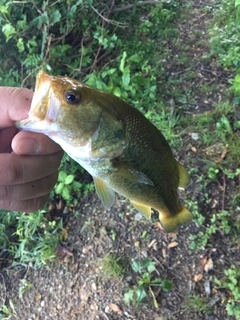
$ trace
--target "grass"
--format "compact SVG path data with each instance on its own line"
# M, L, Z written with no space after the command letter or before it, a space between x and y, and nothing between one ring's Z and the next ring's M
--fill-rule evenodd
M131 41L125 38L121 39L122 33L115 37L104 34L105 39L101 38L103 29L99 29L95 34L95 38L110 50L114 45L118 54L101 66L102 70L97 69L86 77L87 83L101 89L110 91L134 104L151 121L161 130L175 151L183 157L196 186L194 197L185 200L186 205L193 213L196 232L189 236L190 249L196 254L212 247L212 239L221 238L233 247L238 246L240 226L239 203L240 198L239 179L240 172L238 167L240 159L240 122L235 113L238 105L232 102L234 94L236 102L239 97L239 77L234 77L230 83L232 87L227 99L220 102L213 101L212 107L199 113L195 113L196 99L196 91L201 92L204 97L218 91L217 85L201 83L197 89L192 85L197 75L189 55L191 45L180 42L178 32L173 22L180 11L172 4L176 2L172 1L163 11L161 5L149 11L149 21L142 21L138 28L134 28ZM20 261L23 265L32 262L34 266L39 267L56 259L55 247L63 239L64 227L62 220L52 220L48 218L48 208L29 214L0 210L0 252L7 251L13 261ZM103 277L121 280L131 270L137 280L125 291L124 302L137 305L144 303L150 299L155 307L158 305L153 288L158 286L162 290L171 291L173 286L172 282L157 275L154 262L148 259L139 261L134 257L130 269L124 266L121 258L106 253L100 259L98 263ZM222 1L224 5L215 16L215 24L210 31L211 52L218 58L218 63L232 72L239 73L239 57L234 50L239 37L233 32L227 47L223 46L224 40L228 39L229 32L236 29L236 24L229 23L230 31L220 30L223 17L230 20L228 9L228 1ZM60 198L71 208L77 205L79 198L93 191L93 183L82 183L83 170L65 154L60 170L58 181L51 196ZM216 290L224 290L231 293L223 303L226 307L228 314L240 319L239 302L239 267L234 265L214 280ZM199 295L190 295L183 300L187 312L209 314L211 309L206 298ZM218 204L215 208L211 202L213 198L210 186L214 185L219 194L227 193L226 184L237 187L232 194L227 194L227 204ZM200 33L196 30L191 36L189 43L197 41L201 47ZM14 306L1 309L6 319L14 313ZM111 228L109 235L113 241L117 240L118 234ZM141 241L146 242L150 239L146 231L142 231ZM30 284L22 282L21 294L30 288ZM211 61L211 55L198 58L203 62ZM173 39L173 48L167 46L170 34ZM164 23L167 12L169 21L163 28L158 27ZM186 150L192 147L197 148L197 155ZM197 140L189 139L191 133L197 133ZM94 222L89 218L85 226L92 226ZM124 214L119 212L119 217L123 219ZM145 12L140 11L141 17L145 16ZM158 46L160 52L154 53ZM117 46L121 41L121 47ZM86 51L90 52L89 46Z

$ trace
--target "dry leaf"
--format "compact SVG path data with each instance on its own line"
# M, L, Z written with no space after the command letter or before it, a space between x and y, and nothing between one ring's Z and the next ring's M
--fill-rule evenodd
M171 242L168 246L168 249L171 248L178 246L178 242L174 241L175 242Z
M211 258L210 258L208 259L207 260L207 261L204 266L204 271L207 272L213 269L213 262Z
M134 244L134 246L138 248L140 246L140 242L138 241L137 240Z
M165 259L167 255L166 253L166 250L164 249L162 249L162 254Z
M4 305L6 300L6 289L4 276L0 273L0 307L1 309Z
M156 239L152 240L148 245L148 248L150 248L156 243Z
M193 279L196 283L197 282L200 281L203 277L203 275L201 274L197 274L199 275L195 275Z
M158 229L163 230L164 230L161 224L159 223L161 222L156 222L155 225Z
M149 290L153 298L154 306L157 310L159 306L158 307L158 303L152 290L150 286L149 285Z
M122 313L122 311L119 307L119 306L113 303L112 302L109 306L109 309L121 315Z
M196 153L197 152L197 148L195 147L191 147L191 150Z
M35 301L38 302L40 301L42 296L41 295L39 292L36 296L35 294Z
M57 244L56 250L56 254L59 260L63 260L66 256L73 256L73 255L72 251L71 251L63 246L59 244Z
M205 255L202 259L201 263L202 271L203 269L206 273L207 272L213 269L213 262L211 258Z
M222 153L220 157L217 161L217 162L221 162L225 157L227 153L228 148L228 144L226 144L225 148Z
M169 236L169 238L173 238L177 237L178 233L179 232L174 232L176 233L171 233L167 236Z

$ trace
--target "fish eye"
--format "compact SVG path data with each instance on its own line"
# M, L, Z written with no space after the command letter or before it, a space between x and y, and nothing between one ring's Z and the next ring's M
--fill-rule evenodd
M66 92L65 97L66 101L69 103L73 104L77 104L80 100L80 95L77 93L73 91L70 90Z

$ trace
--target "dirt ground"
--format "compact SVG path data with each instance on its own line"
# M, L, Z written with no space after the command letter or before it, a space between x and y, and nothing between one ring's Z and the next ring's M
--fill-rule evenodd
M213 276L221 274L224 268L231 266L231 261L240 262L240 250L231 246L228 239L219 233L217 237L212 238L212 247L206 250L190 250L189 245L189 235L195 234L201 229L204 233L205 228L193 222L179 228L176 233L166 234L156 223L143 220L138 221L134 218L136 213L125 199L118 197L111 211L105 211L94 192L85 197L81 198L78 207L73 210L80 213L77 217L69 213L67 209L61 208L58 213L68 221L68 235L66 241L59 248L59 256L65 247L68 253L58 263L35 270L18 265L1 271L0 287L6 294L6 303L13 301L15 305L15 314L8 319L15 320L97 320L134 319L138 320L151 319L156 320L207 319L211 320L224 319L235 319L228 316L224 306L221 302L226 298L226 292L216 289L213 284ZM222 100L229 75L218 69L214 60L204 62L200 62L199 57L208 53L208 49L203 42L208 40L205 26L211 18L211 12L202 10L206 4L202 1L194 1L191 9L186 20L178 26L180 30L180 40L189 46L189 58L192 62L191 71L196 75L190 81L179 84L180 89L185 91L189 85L194 88L195 107L191 109L196 113L203 112L214 107L218 101ZM101 269L99 262L105 254L111 254L117 257L121 257L121 261L127 266L132 259L138 260L145 257L156 262L156 275L164 279L170 279L174 285L173 291L167 292L160 291L155 293L160 308L155 309L152 298L138 306L127 305L123 301L124 294L136 281L136 274L132 272L129 265L127 274L120 279L107 277ZM176 155L186 168L193 165L196 167L201 166L201 151L193 153L192 147L199 147L186 135L183 151ZM205 312L191 310L186 304L186 295L197 295L207 298L211 311L208 316ZM213 211L212 201L220 208L222 201L222 193L217 183L210 186L208 191L211 195L212 203L200 205L201 212L206 216ZM197 190L197 184L193 176L193 181L182 195L189 199L196 199L201 203L201 195ZM176 77L185 72L181 65L176 66L173 61L165 67ZM215 90L204 95L197 90L201 84L210 85L216 83ZM19 299L19 289L22 285L22 279L33 285ZM236 185L228 185L226 197L233 191ZM147 232L147 238L142 237L143 231ZM193 39L194 30L198 37ZM206 268L207 262L213 266ZM169 46L175 46L169 41Z

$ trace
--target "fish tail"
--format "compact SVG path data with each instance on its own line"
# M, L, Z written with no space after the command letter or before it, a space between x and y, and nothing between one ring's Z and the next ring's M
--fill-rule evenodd
M172 232L179 226L192 220L193 216L192 214L186 207L182 206L181 209L181 211L175 215L167 215L163 213L160 213L160 220L163 227L167 232Z

